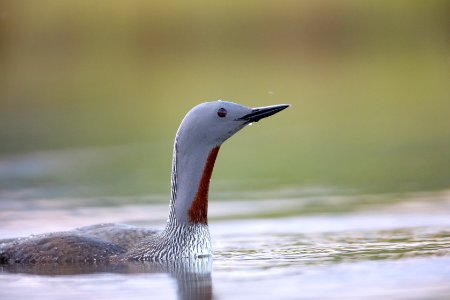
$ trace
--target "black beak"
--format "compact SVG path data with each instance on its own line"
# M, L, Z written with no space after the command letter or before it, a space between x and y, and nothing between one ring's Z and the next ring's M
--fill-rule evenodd
M258 122L260 119L268 117L281 111L285 109L291 105L283 104L281 105L276 105L264 107L261 107L252 109L252 112L240 118L236 119L238 121L246 121L249 123L254 122Z

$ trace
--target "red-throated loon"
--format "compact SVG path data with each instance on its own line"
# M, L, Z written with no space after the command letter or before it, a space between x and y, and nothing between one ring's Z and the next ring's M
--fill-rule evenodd
M161 231L118 224L103 224L79 228L71 231L51 233L16 239L0 240L0 263L14 263L83 262L137 260L170 261L185 258L193 258L213 255L207 221L208 197L209 184L215 161L221 144L247 125L279 112L290 106L285 104L265 107L251 108L234 103L219 100L200 104L191 109L184 118L176 134L173 152L170 212L165 229Z

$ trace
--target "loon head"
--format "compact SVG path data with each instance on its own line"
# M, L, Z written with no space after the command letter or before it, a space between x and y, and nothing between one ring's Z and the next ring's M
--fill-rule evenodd
M252 108L231 102L224 101L220 101L207 102L197 105L189 111L183 120L179 128L178 136L183 137L185 144L201 145L205 147L214 147L219 146L225 141L247 125L254 122L258 122L261 119L272 115L281 111L290 106L286 104L269 106L265 107Z
M187 224L207 224L207 209L209 184L216 158L221 144L247 125L279 112L290 106L285 104L253 108L230 102L220 100L200 104L191 109L184 118L178 130L175 141L172 174L172 203L173 213L169 219L174 218L180 223Z

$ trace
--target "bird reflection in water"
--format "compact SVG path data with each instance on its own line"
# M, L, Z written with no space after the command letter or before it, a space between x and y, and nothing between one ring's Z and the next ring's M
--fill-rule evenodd
M127 274L152 273L157 274L167 273L172 278L176 281L178 299L199 299L203 300L213 299L213 292L211 275L212 269L212 257L204 257L196 259L192 259L164 262L140 261L129 261L117 263L106 263L62 264L58 263L36 264L12 264L0 265L0 272L49 276L82 275L104 273Z

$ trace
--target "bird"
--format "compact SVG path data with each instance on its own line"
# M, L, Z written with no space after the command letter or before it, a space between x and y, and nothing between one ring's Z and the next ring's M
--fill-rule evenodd
M213 256L211 241L208 225L208 195L211 176L220 147L229 138L248 125L275 114L285 109L291 105L283 104L253 108L227 101L217 100L196 105L184 117L176 133L173 150L169 215L164 229L158 230L122 224L99 224L62 232L55 232L5 240L0 240L0 264L84 263L91 262L146 261L174 261L182 259L193 259Z

